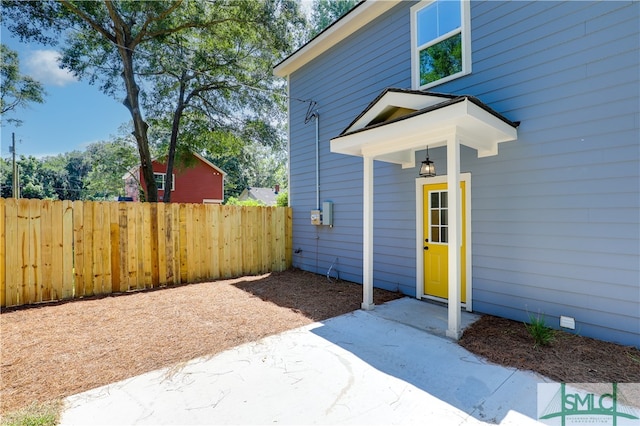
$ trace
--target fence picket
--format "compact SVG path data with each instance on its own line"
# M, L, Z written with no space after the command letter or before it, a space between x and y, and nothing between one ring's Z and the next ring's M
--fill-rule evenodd
M142 203L141 205L143 213L142 239L141 243L142 251L142 269L144 272L144 288L153 288L152 271L152 241L151 232L152 228L151 203Z
M0 199L0 259L6 259L5 245L6 237L6 229L5 222L6 224L5 211L5 204L6 204L4 199ZM0 262L0 306L6 306L6 293L7 289L6 287L5 262Z
M159 286L159 236L158 209L159 203L146 203L150 205L150 211L151 215L150 219L151 229L150 227L151 247L151 285L154 289Z
M17 199L7 199L5 203L5 217L6 221L5 228L5 259L6 295L5 300L6 306L10 306L22 304L19 297L18 291L20 276L22 271L18 262L18 220Z
M39 284L41 295L41 301L48 301L52 300L52 291L54 286L52 282L53 256L53 252L52 241L54 232L49 232L49 230L60 229L60 225L53 226L53 202L49 200L44 200L40 205L35 208L40 207L40 224L41 246L41 261L40 274L41 280Z
M94 202L91 218L92 223L91 236L93 244L92 245L92 260L91 264L92 274L92 293L98 295L103 293L104 283L104 277L105 265L103 264L104 258L103 256L104 246L102 238L104 227L104 217L102 213L102 203L98 202Z
M166 242L165 233L166 235L165 207L165 203L157 203L155 206L155 212L152 211L153 219L156 225L155 238L156 249L155 258L157 259L153 271L152 276L153 286L156 287L166 284L166 272L167 268L166 263Z
M44 209L43 212L43 260L46 256L46 246L45 241L48 241L50 248L50 270L46 273L46 261L44 261L43 280L45 283L50 282L51 286L50 298L46 300L62 300L62 295L64 274L63 263L63 234L64 230L63 221L63 205L62 201L54 201L50 203L51 209L50 223L44 224L48 221L44 217ZM45 232L48 228L52 232Z
M189 279L188 274L188 265L187 261L188 255L187 222L187 205L182 203L179 207L179 254L180 258L179 262L180 268L180 282L183 283L188 282Z
M220 266L221 276L226 278L232 276L231 267L230 241L231 235L230 224L228 218L230 214L230 206L222 206L220 210L219 250Z
M127 265L126 274L127 290L138 289L138 266L137 245L137 241L136 237L137 233L136 219L137 211L137 203L126 203L127 251Z
M293 213L291 208L286 208L286 217L287 217L285 226L286 230L286 235L284 243L285 247L286 265L283 266L283 270L289 267L293 264Z
M29 207L28 200L20 199L18 202L18 243L17 247L19 254L18 262L20 270L18 285L18 299L22 305L30 302L32 289L31 284L32 280L31 275L31 269L29 265L30 257L29 230Z
M94 259L93 254L94 250L93 245L94 241L93 234L94 223L93 222L93 211L95 206L93 202L87 202L84 204L83 215L83 227L82 234L84 250L84 260L82 273L84 277L84 286L82 296L90 296L94 294L94 272L93 263Z
M213 225L211 221L210 209L205 208L201 209L202 215L203 225L202 233L205 246L204 247L202 260L203 264L203 271L204 277L211 278L213 274L211 259L212 251L212 233Z
M181 280L180 247L180 204L172 204L171 207L172 214L171 215L171 225L172 229L171 236L173 250L172 253L172 262L173 268L172 283L177 284L184 283Z
M129 271L128 242L129 238L128 231L128 214L127 203L123 202L118 202L118 233L120 238L119 245L119 285L120 291L125 292L129 290Z
M166 270L163 280L164 285L171 285L177 283L175 275L176 268L175 265L175 258L174 251L177 246L174 242L174 204L169 204L165 206L165 213L164 220L165 224L164 233L162 236L165 244Z
M282 243L285 235L283 209L279 208L274 210L273 214L274 216L274 230L272 235L273 239L273 245L272 243L273 251L272 270L281 271L284 258L284 248Z
M74 201L72 205L73 207L73 222L74 244L74 282L73 297L75 298L84 296L84 241L83 234L84 204L80 201Z
M73 210L73 205L71 201L67 200L61 202L62 216L62 285L61 299L69 299L74 297L74 277L75 273L74 258L74 233Z
M241 212L243 207L239 206L231 206L233 210L233 214L230 215L231 224L230 225L232 231L231 246L231 253L232 275L237 276L241 274L242 270L242 221L241 223L242 217Z
M109 203L109 229L110 263L111 267L110 274L111 278L110 283L111 292L116 293L120 292L120 264L119 260L120 252L120 232L118 213L119 203Z
M211 219L212 227L210 231L212 249L209 260L211 267L212 274L210 278L215 279L221 277L220 262L220 253L219 249L220 245L220 230L221 226L220 221L220 209L216 206L212 206L208 209Z

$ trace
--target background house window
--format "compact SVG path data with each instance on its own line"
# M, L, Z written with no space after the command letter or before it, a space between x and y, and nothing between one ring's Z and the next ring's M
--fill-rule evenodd
M158 190L165 190L166 174L164 173L154 173L154 176ZM171 191L175 190L175 174L172 174L172 180Z
M421 89L427 88L461 76L471 72L470 38L468 2L452 0L434 0L421 2L411 8L412 35L412 64L413 84L414 88Z

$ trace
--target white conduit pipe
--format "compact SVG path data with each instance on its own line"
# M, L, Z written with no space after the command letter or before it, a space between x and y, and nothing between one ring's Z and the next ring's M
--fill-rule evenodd
M320 210L320 192L319 169L319 112L316 110L314 113L316 128L315 126L316 133L315 138L316 160L315 168L316 178L316 208Z

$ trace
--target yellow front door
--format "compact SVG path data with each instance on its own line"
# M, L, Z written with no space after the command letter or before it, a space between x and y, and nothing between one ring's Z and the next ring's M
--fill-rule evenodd
M436 184L428 184L423 186L424 220L424 233L423 237L424 245L424 295L448 299L448 227L449 223L447 183L438 183ZM466 303L466 222L465 181L460 181L461 188L462 236L462 245L460 249L461 269L461 302Z

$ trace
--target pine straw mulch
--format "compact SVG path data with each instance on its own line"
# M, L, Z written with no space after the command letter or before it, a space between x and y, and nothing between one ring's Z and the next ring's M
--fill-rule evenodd
M5 311L0 316L0 413L6 413L39 402L53 401L73 394L198 357L212 355L234 346L297 327L353 311L360 307L362 287L345 281L329 282L326 277L296 270L174 287L148 291ZM551 346L535 348L522 324L489 316L484 316L465 331L460 343L469 350L497 363L538 372L554 380L568 382L640 382L640 350L572 335L559 334ZM377 305L398 298L401 294L375 289L374 300Z
M329 282L326 277L297 270L290 270L279 273L202 283L54 304L50 304L3 311L0 318L0 415L37 403L49 402L87 390L199 357L216 354L226 349L267 336L359 309L362 298L362 286L346 282ZM379 304L401 297L401 294L374 289L374 303Z
M542 346L535 345L532 337L526 329L523 323L488 315L484 315L464 331L459 343L462 347L495 363L524 370L532 370L557 382L574 383L640 383L640 349L619 345L562 331L555 331L553 340L548 345Z

